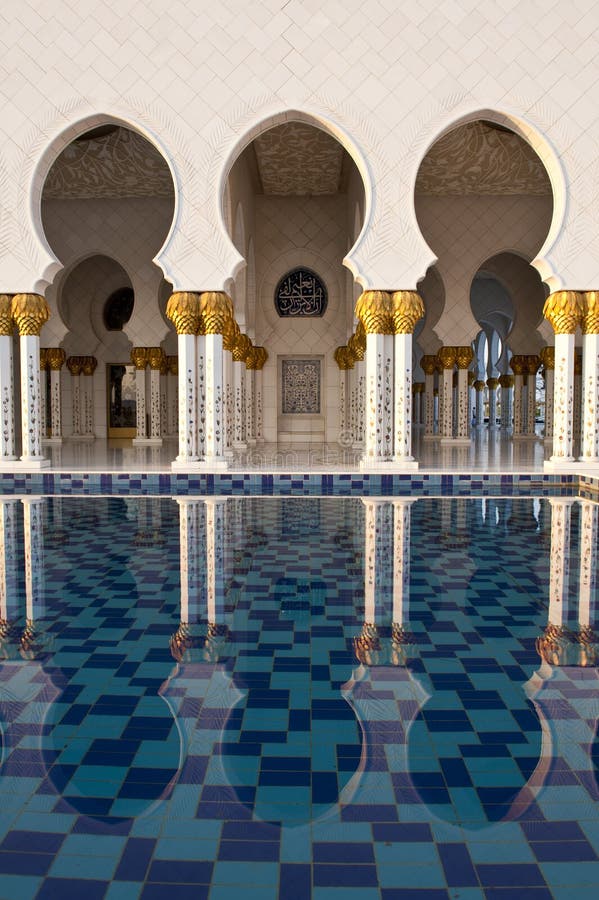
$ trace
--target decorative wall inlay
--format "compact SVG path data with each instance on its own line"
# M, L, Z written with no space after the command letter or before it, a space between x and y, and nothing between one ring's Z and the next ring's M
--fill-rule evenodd
M65 148L50 169L44 187L44 197L53 199L112 198L158 196L173 197L173 184L170 170L159 152L142 136L125 128L117 127L113 132L86 140L82 138L74 141Z
M297 268L285 275L279 282L275 291L275 305L278 315L282 317L315 317L322 316L326 310L328 297L326 287L316 273L306 268Z
M490 195L497 194L527 194L542 195L551 194L551 185L543 164L531 146L516 134L481 121L477 121L462 126L443 136L431 149L422 162L416 182L416 193L441 195L461 195L471 193Z
M320 414L320 406L321 363L319 359L283 359L282 364L282 414Z
M287 195L323 195L336 193L340 184L344 148L335 139L323 131L308 124L300 122L289 122L271 129L256 137L254 144L263 189L266 194Z

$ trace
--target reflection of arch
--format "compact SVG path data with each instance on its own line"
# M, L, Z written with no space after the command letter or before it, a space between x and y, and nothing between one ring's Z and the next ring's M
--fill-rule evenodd
M310 113L305 111L284 109L261 120L245 131L226 157L219 174L218 191L220 216L219 221L223 238L231 244L231 227L227 227L226 200L229 190L229 178L232 168L243 152L258 136L278 126L294 122L307 124L328 134L344 148L355 164L361 177L364 191L364 213L361 231L352 247L348 252L343 262L359 281L360 276L354 255L367 234L372 215L373 189L369 168L355 142L340 125L322 114ZM236 263L231 274L234 278L245 262L238 250Z

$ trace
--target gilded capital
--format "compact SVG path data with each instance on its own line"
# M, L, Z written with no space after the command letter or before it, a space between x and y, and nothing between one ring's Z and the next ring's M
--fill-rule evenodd
M504 374L500 376L499 381L500 386L505 389L509 389L514 387L514 375Z
M336 348L334 352L334 358L340 370L345 370L352 369L354 365L354 361L353 356L347 345L343 345Z
M391 296L387 291L368 290L362 293L356 303L355 314L363 326L365 334L393 334L394 328L392 317Z
M437 369L438 361L437 357L433 355L423 355L420 361L420 365L426 375L430 375L434 374Z
M527 360L526 356L520 355L516 355L511 358L509 365L515 375L524 375L527 371Z
M197 292L175 292L169 298L166 309L166 315L173 323L178 334L187 335L194 335L198 333L200 325L200 294Z
M14 322L12 316L12 296L8 294L0 294L0 335L8 336L13 334L14 327Z
M499 385L499 379L494 377L489 377L486 382L488 388L492 391L496 390Z
M255 346L254 351L256 362L256 369L261 370L266 362L268 358L268 354L266 350L263 346Z
M169 373L173 375L178 375L178 356L166 356L166 362L167 368Z
M347 346L350 353L354 361L360 361L364 360L365 353L365 349L356 332L349 338Z
M584 315L581 328L583 334L599 334L599 291L586 291L582 293L584 308Z
M66 359L66 354L63 348L47 348L46 353L47 363L52 371L60 371Z
M232 354L233 361L238 362L245 362L246 358L252 347L251 339L245 333L240 333L237 337L233 347ZM219 332L207 332L210 333L221 333Z
M45 371L47 367L48 363L48 348L40 348L39 354L40 366L40 371Z
M423 300L417 292L413 291L394 291L391 295L391 315L395 334L412 334L417 323L420 319L424 317L425 311Z
M545 370L553 370L555 367L555 346L546 346L541 349L540 354L540 358Z
M142 347L134 347L131 351L131 361L135 368L139 370L145 369L148 361L148 348ZM181 333L189 333L187 332L178 332Z
M456 348L456 362L459 369L467 369L470 365L474 357L474 353L471 346L459 346Z
M66 364L68 369L72 376L77 376L81 373L82 367L82 357L75 356L67 357Z
M527 373L530 375L535 375L540 367L541 363L539 356L535 355L529 355L525 357L526 361Z
M200 293L199 310L201 316L204 333L207 335L224 333L228 320L232 319L234 314L232 301L226 293L221 291L208 291Z
M258 368L257 363L257 358L255 350L255 347L251 346L246 356L245 361L246 370L255 370Z
M583 369L583 359L582 354L576 353L574 361L574 371L575 375L582 375Z
M425 384L422 382L413 382L413 391L415 394L419 394L424 393L425 389Z
M12 297L11 310L12 317L16 323L19 331L20 336L39 336L42 328L49 317L49 308L46 299L38 294L17 294Z
M92 376L97 366L97 359L92 356L86 356L81 358L82 364L82 371L83 375L88 376Z
M550 321L555 334L574 334L578 325L582 324L585 313L585 307L582 296L578 291L559 291L549 295L544 303L543 315Z
M484 391L485 387L485 382L478 379L474 381L473 386L476 392L480 392Z
M232 353L236 340L240 333L240 329L238 324L234 318L232 318L227 321L223 335L223 349Z
M437 354L437 357L443 369L453 369L456 363L457 351L458 348L450 346L445 346L440 348Z
M160 370L162 367L165 354L161 347L151 347L147 348L147 360L151 370Z

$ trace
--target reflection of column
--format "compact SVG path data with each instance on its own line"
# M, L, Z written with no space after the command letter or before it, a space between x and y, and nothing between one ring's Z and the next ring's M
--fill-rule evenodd
M23 507L23 518L25 565L26 616L28 623L36 622L45 612L44 591L43 552L43 510L46 498L40 497L28 497L22 499Z
M178 432L178 356L168 356L167 359L168 372L167 377L167 432L169 436L176 436Z
M255 399L256 421L256 439L257 443L264 443L263 424L263 368L268 356L266 349L261 346L255 346L254 351L256 364L255 379Z
M394 436L393 443L394 461L403 467L416 468L417 466L412 455L412 435L411 430L412 408L412 356L413 332L417 323L424 315L424 305L421 297L414 291L395 291L391 296L391 316L394 334L394 417L391 414L391 423L394 419ZM420 400L419 395L416 400Z
M453 371L456 363L457 347L445 346L438 351L438 358L443 368L442 377L440 404L441 427L440 428L442 442L453 439Z
M18 565L17 542L17 510L19 501L9 497L0 497L0 630L16 620L18 616Z
M161 347L148 347L147 350L147 360L150 367L150 436L149 441L156 446L162 444L161 429L161 394L160 389L161 373L164 357L164 352Z
M140 441L146 442L147 438L146 403L146 378L145 371L148 360L147 354L149 348L138 347L131 350L131 361L135 368L136 404L136 436L133 443Z
M405 498L393 499L393 586L392 623L406 630L409 622L410 568L410 537L411 507L416 498Z
M82 395L83 429L83 437L88 440L92 440L95 438L94 429L94 406L93 383L93 377L97 364L96 358L92 356L82 357L82 378L83 390Z
M555 334L554 427L553 453L549 460L551 464L567 463L573 461L573 396L575 341L576 328L584 316L584 307L582 297L575 291L561 291L548 296L544 308L544 316L549 319Z
M501 396L501 427L504 429L511 427L513 415L513 397L514 379L513 375L504 374L499 377L499 382L502 391Z
M49 310L46 300L38 294L18 294L13 297L11 307L12 316L18 327L20 337L21 393L22 451L21 461L29 466L42 467L49 465L49 460L42 457L41 436L41 410L39 369L40 343L39 335L42 327L49 317Z
M599 556L598 549L599 527L599 504L589 501L581 500L580 552L579 603L578 621L581 630L594 628L596 623L597 607L599 600Z
M526 435L533 436L535 433L536 411L536 377L540 364L540 358L535 355L528 355L526 359L527 410L526 429Z
M524 437L523 402L524 374L526 369L526 361L525 357L516 355L510 361L510 366L514 374L513 407L513 438L520 438Z
M62 405L61 390L61 370L66 358L65 351L61 348L47 348L47 361L50 367L50 391L51 413L50 417L51 423L51 442L62 443L62 416L61 409Z
M551 540L550 563L549 616L549 625L561 628L567 623L567 606L569 582L571 509L574 502L573 498L548 498L551 505Z
M546 346L541 349L540 356L545 375L545 418L544 437L545 441L553 441L553 424L554 402L554 380L555 350L553 346Z
M187 466L199 460L198 451L198 377L196 355L196 336L200 328L199 294L192 292L174 292L167 302L166 315L174 323L178 337L178 455L172 464L174 468Z
M206 588L205 581L206 561L205 504L200 498L178 497L177 502L179 506L181 588L181 622L186 625L198 622L205 610L205 596Z
M206 511L206 591L207 613L208 622L213 623L217 622L222 623L225 611L225 580L224 555L225 539L224 533L225 521L225 509L226 499L211 497L204 500Z
M583 294L584 304L584 316L582 322L583 344L583 373L581 455L580 459L585 462L594 463L599 462L599 291L588 291Z
M486 383L488 390L489 414L488 428L495 428L497 423L497 391L499 384L499 379L494 377L488 377Z
M81 437L81 403L80 376L82 368L82 357L69 357L66 362L67 366L72 377L72 437L77 439Z
M11 312L11 297L6 294L0 294L0 408L1 412L0 423L0 462L7 462L16 460L15 447L15 427L14 412L15 392L13 362L13 333L14 325Z
M381 499L361 499L365 507L364 558L364 601L365 607L364 620L366 624L374 625L389 621L391 612L390 605L393 582L393 541L392 506L388 501Z
M199 310L202 318L202 324L205 335L206 424L205 431L205 463L212 467L225 468L227 464L224 454L223 418L224 414L223 379L223 333L228 321L233 315L232 300L223 292L203 292L200 296Z
M424 416L424 438L429 440L433 438L435 433L435 414L434 379L438 361L436 356L430 355L424 355L421 359L420 364L425 374L424 393L424 401L425 405Z
M389 293L384 291L364 291L357 302L355 312L363 327L366 335L366 398L364 415L365 437L365 450L361 465L377 465L388 461L385 448L389 443L385 430L385 424L389 418L385 403L391 396L392 371L386 364L386 347L388 343L385 338L393 332L391 317L391 299Z
M41 420L40 424L42 439L46 440L48 428L47 393L47 348L40 348L39 361L40 393L40 412Z

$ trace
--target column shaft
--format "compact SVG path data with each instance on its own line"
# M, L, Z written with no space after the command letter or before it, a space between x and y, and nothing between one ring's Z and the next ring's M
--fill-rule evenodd
M206 413L205 454L206 462L212 465L225 466L223 434L223 339L221 333L215 334L206 334L205 339L206 393Z
M582 437L581 460L594 463L599 462L599 334L583 334L583 376L582 421Z
M395 395L394 424L394 458L396 462L405 463L415 462L412 453L412 333L399 333L394 335L394 391Z
M11 334L1 334L0 339L0 393L1 415L0 440L0 462L16 460L15 447L14 387L13 361L13 339Z
M179 464L186 464L198 461L198 424L196 338L194 334L178 334L178 430L179 440L178 455L175 461Z
M573 460L573 432L572 428L573 414L574 358L575 350L575 334L559 334L555 334L555 373L554 396L554 429L552 462L565 462Z

